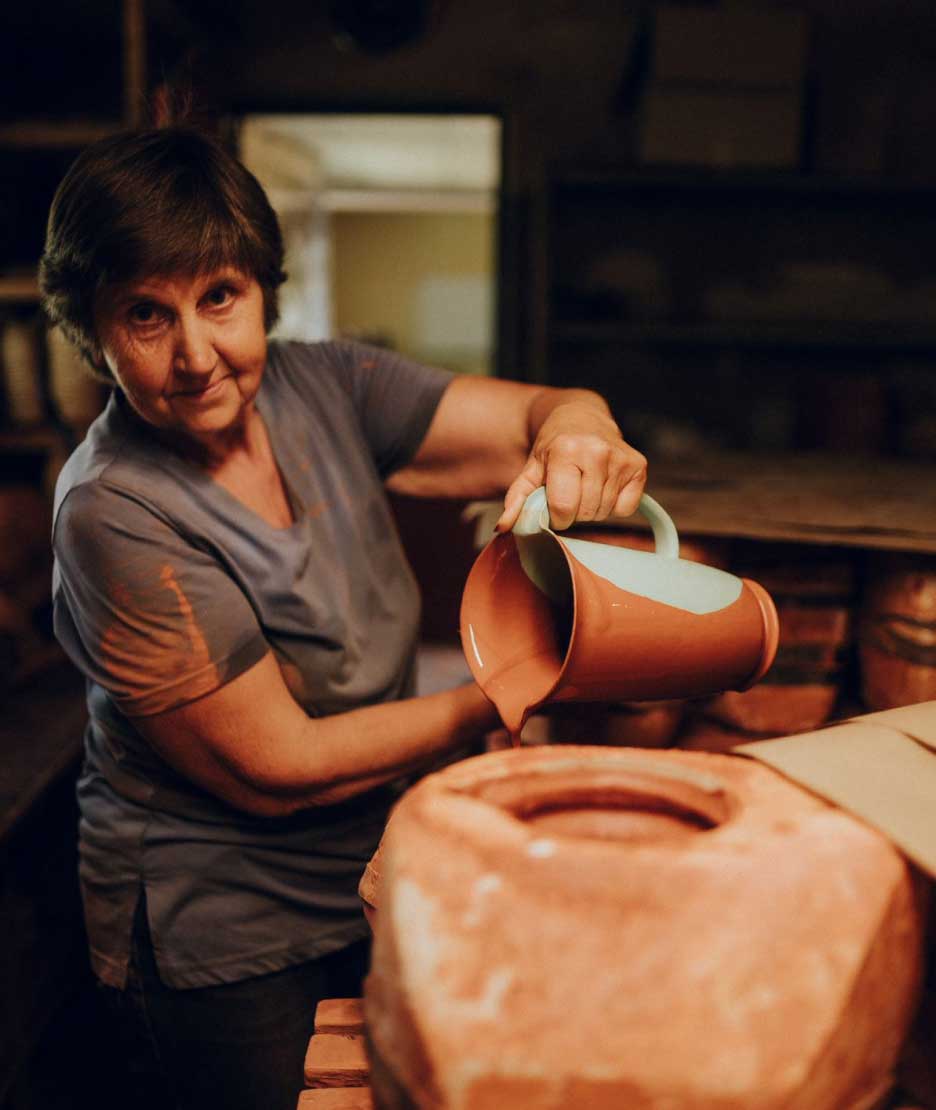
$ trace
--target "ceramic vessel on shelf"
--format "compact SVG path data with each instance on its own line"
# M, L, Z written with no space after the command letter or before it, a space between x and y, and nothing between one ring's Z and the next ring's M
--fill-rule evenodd
M368 893L376 908L373 958L364 996L376 1106L422 1110L660 1110L857 1110L870 1107L886 1092L914 1010L922 973L923 923L912 871L887 838L752 760L704 753L560 746L511 750L475 757L426 778L403 797L392 814Z
M544 488L531 493L512 532L495 537L479 555L466 581L461 610L462 647L474 678L498 709L507 729L517 737L528 714L544 702L654 700L695 697L752 686L768 670L776 652L779 629L775 607L766 591L755 582L679 557L679 540L673 521L651 497L643 495L639 509L652 525L656 551L643 551L561 535L550 528Z

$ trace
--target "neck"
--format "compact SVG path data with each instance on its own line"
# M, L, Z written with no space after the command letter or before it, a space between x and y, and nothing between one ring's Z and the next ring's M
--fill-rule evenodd
M191 458L209 471L215 471L236 456L250 456L256 452L260 439L262 419L252 402L244 407L236 424L221 431L187 437L182 449L188 451Z
M129 403L123 398L125 412L137 425L175 454L210 472L216 471L237 455L252 455L266 444L265 428L253 401L244 406L236 423L230 427L219 431L183 435L168 429L164 429L144 421Z

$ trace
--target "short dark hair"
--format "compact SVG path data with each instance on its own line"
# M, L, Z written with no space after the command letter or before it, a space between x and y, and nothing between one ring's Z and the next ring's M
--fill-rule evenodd
M277 217L257 179L215 139L188 127L170 127L114 135L85 148L69 169L53 198L39 273L45 312L80 350L97 374L111 380L96 343L93 316L95 298L103 288L147 276L198 275L229 265L256 279L263 292L265 325L268 331L278 319L278 288L287 279L283 267L284 246Z

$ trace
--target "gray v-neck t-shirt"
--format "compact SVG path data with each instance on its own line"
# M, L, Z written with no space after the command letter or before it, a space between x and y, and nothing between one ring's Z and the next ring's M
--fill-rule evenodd
M412 695L420 600L386 501L383 480L415 455L451 376L375 348L347 342L272 344L256 405L265 421L294 515L291 527L273 528L195 466L164 448L115 393L59 476L55 501L53 588L56 636L87 679L89 714L83 768L79 783L81 880L93 967L102 981L121 988L125 984L132 918L143 887L159 974L170 987L187 988L235 981L332 952L368 934L355 889L400 787L384 787L340 804L273 819L243 814L174 772L141 737L132 720L177 707L224 685L273 650L292 695L311 716L327 715Z

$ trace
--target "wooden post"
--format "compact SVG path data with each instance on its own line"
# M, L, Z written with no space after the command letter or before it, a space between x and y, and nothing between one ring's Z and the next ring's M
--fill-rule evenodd
M123 65L124 123L130 127L138 126L142 120L146 88L146 36L144 0L123 0Z

